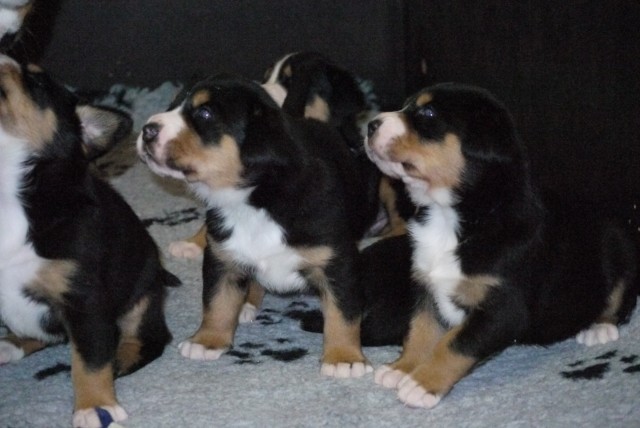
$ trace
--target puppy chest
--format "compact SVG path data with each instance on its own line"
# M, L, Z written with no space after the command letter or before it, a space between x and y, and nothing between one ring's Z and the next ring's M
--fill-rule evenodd
M458 225L458 220L453 210L438 209L431 210L429 217L423 222L413 221L410 226L411 235L414 241L413 262L413 270L418 279L422 281L429 292L433 296L442 317L454 326L462 322L465 314L453 301L457 286L464 277L456 252L458 245L457 231Z
M304 287L306 282L299 272L303 264L303 257L293 248L287 245L284 231L266 212L248 207L235 210L233 216L226 216L225 226L232 231L230 236L221 244L223 250L230 256L233 261L250 269L261 284L274 292L285 292L298 290Z

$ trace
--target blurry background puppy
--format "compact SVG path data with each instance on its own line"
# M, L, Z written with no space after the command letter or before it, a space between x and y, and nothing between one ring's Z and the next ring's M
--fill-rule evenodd
M62 2L61 0L0 0L0 52L11 56L21 62L33 62L38 63L52 36L54 20Z

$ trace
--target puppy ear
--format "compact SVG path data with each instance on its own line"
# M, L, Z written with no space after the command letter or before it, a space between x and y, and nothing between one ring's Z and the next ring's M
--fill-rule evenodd
M76 107L76 112L81 122L83 150L87 159L92 160L105 153L117 143L130 134L132 130L133 122L129 115L119 110L106 107L99 107L88 105L80 105Z

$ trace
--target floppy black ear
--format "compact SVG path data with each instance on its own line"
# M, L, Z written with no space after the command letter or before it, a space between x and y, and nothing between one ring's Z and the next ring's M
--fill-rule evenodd
M76 112L81 122L83 150L87 159L92 160L105 153L117 143L130 134L132 130L133 122L129 115L119 110L102 106L100 107L88 105L80 105L76 107Z

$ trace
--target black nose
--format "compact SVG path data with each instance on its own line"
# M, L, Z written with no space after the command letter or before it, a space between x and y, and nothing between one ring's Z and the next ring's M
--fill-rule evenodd
M143 142L148 143L155 141L160 131L161 127L158 123L149 123L144 125L142 129L142 138Z
M370 138L374 134L381 124L383 122L379 119L374 119L368 123L368 137Z

